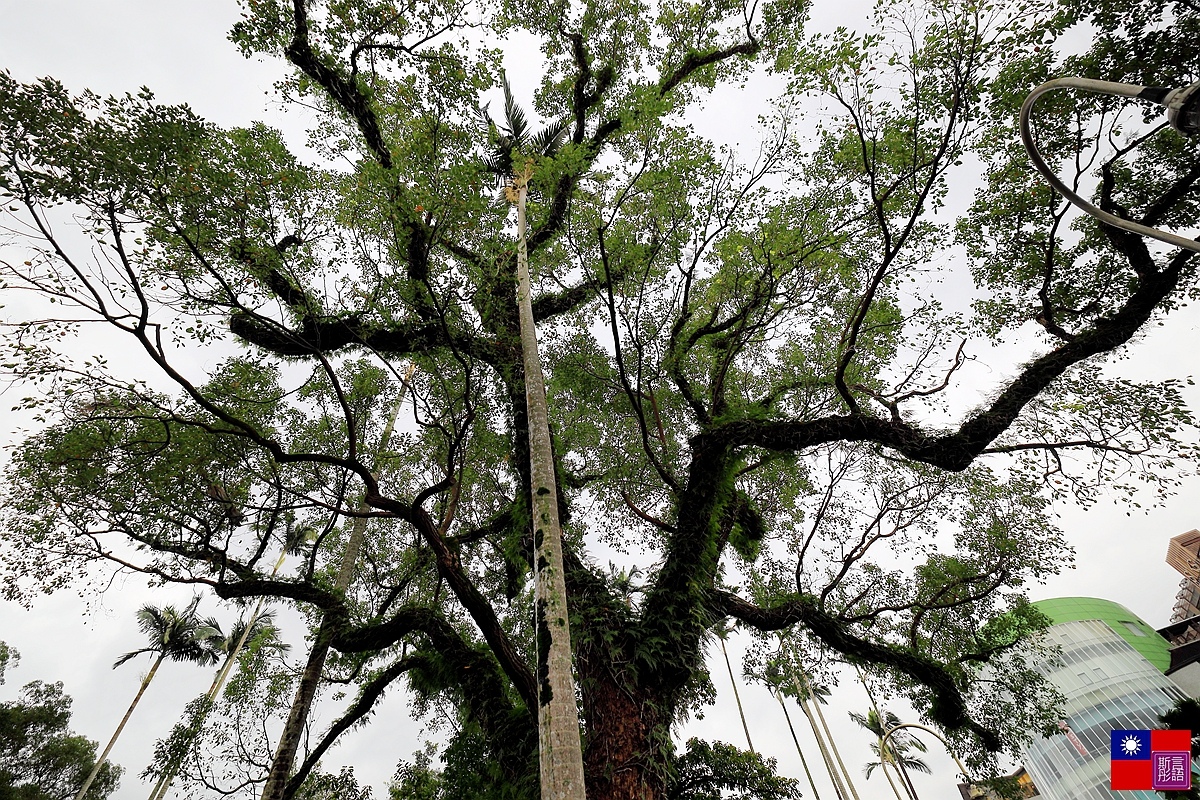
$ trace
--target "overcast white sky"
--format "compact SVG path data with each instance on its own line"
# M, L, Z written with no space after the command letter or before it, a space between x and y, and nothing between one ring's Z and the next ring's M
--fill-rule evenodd
M302 121L268 104L266 93L280 66L243 60L224 37L239 12L232 1L186 2L179 0L0 0L0 65L22 81L52 74L73 89L90 88L104 95L149 87L165 102L187 102L202 116L227 127L258 119L296 133L293 142L303 142ZM143 601L187 603L188 591L155 590L131 581L117 584L88 615L72 592L40 600L30 612L10 604L0 605L0 638L22 651L22 663L0 690L0 699L11 699L28 680L62 681L75 702L72 728L104 743L137 688L139 667L108 668L119 654L142 646L132 616ZM1034 598L1073 595L1100 596L1120 602L1154 625L1166 624L1179 578L1164 562L1168 538L1199 525L1195 496L1200 484L1193 480L1165 507L1127 514L1124 505L1104 501L1088 512L1063 507L1063 525L1076 549L1076 568L1034 591ZM149 794L136 775L146 766L154 739L168 731L185 702L207 689L209 672L185 665L166 664L111 758L128 769L116 800L134 800ZM348 734L325 764L330 772L340 763L354 764L359 778L373 785L380 799L397 760L419 748L419 725L408 718L401 693L393 691L367 727ZM1184 308L1166 326L1155 329L1131 349L1132 359L1119 363L1121 373L1134 378L1159 379L1200 373L1199 312ZM742 687L742 697L751 715L755 747L779 760L781 773L801 777L801 769L778 707L762 688ZM720 696L704 720L689 723L680 734L744 744L724 666L714 664L714 681ZM869 759L866 737L846 720L845 709L865 710L867 700L860 689L848 684L838 689L827 716L854 771ZM931 741L929 760L936 768L934 777L917 776L917 787L924 797L951 797L954 768ZM735 91L713 100L710 118L734 122L755 117L729 105L743 102ZM858 780L862 800L891 795L879 773L869 782ZM19 421L0 397L0 432L10 431ZM521 85L522 64L507 64L519 93L530 93L533 81ZM798 729L815 769L818 759L809 734ZM203 610L233 618L209 599ZM826 779L818 784L823 797L834 797ZM743 642L731 642L731 657L739 657ZM793 720L798 726L804 719L793 709Z

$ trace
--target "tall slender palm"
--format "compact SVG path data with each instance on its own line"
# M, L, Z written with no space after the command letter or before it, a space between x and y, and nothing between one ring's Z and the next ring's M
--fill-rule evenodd
M123 655L113 664L115 668L144 653L154 655L152 666L142 681L137 693L93 769L76 795L74 800L82 800L87 792L164 659L186 661L203 665L214 664L219 660L219 655L212 645L218 632L201 622L195 614L200 597L196 597L182 613L170 605L160 609L151 605L144 605L137 615L138 628L149 638L147 646Z
M813 687L806 682L802 685L793 668L790 675L785 673L786 668L781 660L768 663L765 675L767 682L776 692L791 728L791 722L782 696L787 695L794 697L809 723L820 754L832 784L837 800L848 800L848 794L841 774L838 770L814 714L809 706L809 700L819 702L821 697L828 694L828 690ZM792 734L799 752L800 746L793 729ZM801 751L801 757L808 773L806 761ZM814 782L809 774L810 785ZM814 783L814 796L816 791Z
M802 696L814 698L813 707L829 742L829 746L850 795L855 800L860 799L849 772L846 768L827 723L821 710L821 704L815 700L815 693L807 675L803 668L799 668L797 672L805 690ZM796 686L799 690L799 680Z
M879 743L871 743L871 750L881 760L874 762L868 762L864 768L864 772L869 778L873 767L885 764L890 764L898 768L907 792L914 800L920 800L907 773L908 769L930 775L931 770L927 763L918 757L909 755L910 744L894 745L889 741L886 747L887 753L882 755Z
M855 665L855 673L859 681L864 687L871 705L871 710L876 718L880 718L880 710L870 684L859 667ZM897 800L903 800L888 768L887 760L881 757L880 763L883 767L883 772L889 783ZM912 794L908 786L903 783L903 776L901 776L901 782L905 789L905 795L911 798ZM870 778L869 769L865 777ZM880 743L884 739L881 734ZM881 726L886 724L886 720Z
M728 673L730 678L739 715L750 752L755 753L737 684L725 644L725 640L731 631L722 625L718 630L717 634Z
M851 718L861 726L876 734L877 740L870 745L871 750L881 760L874 762L868 762L864 769L864 776L869 779L876 767L882 767L882 771L888 781L897 800L911 800L911 793L901 777L901 784L904 788L903 797L892 777L889 767L896 770L899 777L899 771L890 755L893 748L889 743L884 755L880 757L882 738L888 726L887 721L880 725L877 710L872 707L866 716L850 711Z
M880 710L870 683L861 670L856 666L855 671L860 683L863 685L872 706L877 716L882 717ZM913 800L919 800L904 760L900 760L896 765L906 789ZM899 743L909 744L922 752L926 750L925 745L906 730L900 736ZM896 721L889 724L888 718L883 718L884 725L890 730L899 724L899 719L893 714L888 715ZM921 767L913 766L918 771L928 771L928 767L921 761ZM886 731L879 738L884 738Z
M813 793L815 800L820 800L820 796L802 748L801 747L786 707L782 693L776 690L772 690L784 713L788 727L794 742L804 770Z
M240 620L222 641L222 650L228 654L206 694L203 714L196 722L192 740L200 734L200 729L229 677L241 651L249 640L274 629L274 612L263 612L264 597L260 596L248 621ZM317 531L310 528L302 528L290 532L284 539L283 548L271 572L272 579L278 575L289 555L299 555L307 544L317 538ZM150 793L150 800L163 800L182 763L182 756L186 751L186 746L180 748L180 753L160 777ZM277 641L273 646L278 650L288 650L288 645Z
M811 695L801 687L797 680L796 687L798 704L808 720L835 791L839 800L850 800L842 775L839 771L823 734L814 714L810 707L810 703L815 705L821 703L819 695Z
M240 619L231 629L228 635L222 634L216 621L211 618L204 623L218 632L213 641L215 652L226 654L205 697L199 713L190 723L191 728L186 739L180 743L178 752L167 764L149 796L149 800L163 800L181 766L184 756L193 741L198 737L207 716L219 696L235 662L246 643L254 638L265 637L276 640L272 646L280 650L287 649L287 645L277 641L273 621L273 611L262 612L263 600L261 597L248 619ZM289 550L286 548L277 561L272 577L278 572Z
M326 612L319 626L304 669L263 790L262 800L283 800L299 746L333 637L335 615ZM367 519L364 515L353 520L333 590L339 594L344 594L350 586L350 581L358 561L358 555L366 535ZM391 437L399 410L415 367L410 366L378 446L378 453L385 452ZM359 506L359 511L364 514L369 510L364 501Z
M479 110L492 135L493 152L487 162L488 169L506 181L505 197L517 207L517 253L519 324L525 379L530 465L531 508L536 551L535 592L539 630L547 632L548 648L544 654L549 698L543 702L541 681L539 687L539 760L542 797L557 800L584 800L584 778L578 707L573 676L555 467L549 431L545 386L532 309L527 242L526 203L534 158L552 155L559 148L567 123L556 123L532 134L527 119L514 100L508 81L504 77L505 122L500 126L489 118L486 107Z
M906 770L913 770L927 774L931 772L930 767L918 757L911 757L907 754L912 748L924 752L927 748L920 740L903 730L893 734L885 745L883 738L888 731L901 724L900 718L892 712L883 712L882 719L877 709L871 708L866 715L851 712L850 716L856 723L876 736L877 740L870 747L880 760L866 764L864 774L869 778L875 767L882 767L886 776L888 766L894 767L900 775L907 794L914 800L919 800Z

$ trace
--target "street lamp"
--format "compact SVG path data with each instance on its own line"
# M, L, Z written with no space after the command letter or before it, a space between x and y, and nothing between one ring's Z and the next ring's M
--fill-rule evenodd
M968 784L972 783L969 772L951 747L950 743L938 732L920 724L914 723L902 723L888 729L881 738L880 749L880 757L882 761L887 750L888 740L894 733L907 728L915 728L923 731L933 736L943 743L947 752L953 759L961 771L963 779Z
M1120 229L1147 236L1195 252L1200 252L1200 242L1126 220L1101 210L1079 196L1060 180L1044 161L1038 152L1030 129L1030 118L1033 105L1040 96L1051 91L1070 88L1117 96L1146 100L1166 106L1169 124L1182 133L1190 135L1200 134L1200 82L1172 90L1158 87L1150 87L1075 77L1066 77L1049 81L1034 89L1025 100L1020 111L1020 132L1023 143L1033 164L1055 189L1072 203L1098 219Z

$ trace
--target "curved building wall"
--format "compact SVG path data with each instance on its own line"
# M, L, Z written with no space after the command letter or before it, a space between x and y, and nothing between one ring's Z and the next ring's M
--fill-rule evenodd
M1156 630L1118 603L1097 598L1069 597L1038 601L1033 605L1057 624L1079 620L1098 620L1103 621L1152 664L1164 673L1168 670L1171 660L1169 650L1171 645Z
M1065 719L1086 753L1082 755L1066 735L1035 739L1026 750L1025 766L1041 794L1049 800L1159 800L1155 792L1113 791L1108 788L1110 732L1114 729L1145 729L1158 727L1158 716L1186 695L1148 658L1167 653L1166 642L1149 626L1118 604L1086 598L1068 598L1034 604L1056 622L1046 633L1048 643L1062 648L1061 662L1046 665L1046 677L1066 695Z

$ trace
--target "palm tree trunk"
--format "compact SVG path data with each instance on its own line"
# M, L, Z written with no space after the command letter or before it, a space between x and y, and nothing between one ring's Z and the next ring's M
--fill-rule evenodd
M826 722L820 707L820 701L811 691L811 687L805 672L801 671L800 673L808 690L822 727L825 731L829 740L829 744L838 765L845 778L846 784L854 800L860 800L852 779L843 762L834 740Z
M304 670L263 791L262 800L285 800L287 785L332 639L332 615L324 614ZM362 516L354 518L334 587L335 593L344 595L349 586L362 544L365 538L367 518ZM382 452L387 446L404 394L403 389L385 429L378 449ZM364 513L370 509L364 502L359 505L359 511Z
M185 746L189 745L199 733L199 728L203 723L221 691L229 675L263 608L265 598L260 597L238 641L228 654L226 660L218 671L210 688L206 694L207 703L202 714L196 722L197 729ZM185 751L181 751L168 770L164 771L152 790L148 800L163 800L182 764ZM285 548L277 560L271 574L271 578L275 577L286 559L287 549Z
M899 791L888 769L888 759L882 755L880 757L880 766L892 789L897 799L898 800L904 800ZM906 786L905 791L906 796L908 794L908 790Z
M897 763L898 769L906 785L908 791L911 795L913 800L919 800L919 798L912 783L911 779L901 759L897 759Z
M583 760L572 661L556 480L544 384L531 301L531 284L528 264L525 209L530 171L527 167L517 188L518 234L518 282L519 320L524 365L530 454L531 501L536 555L536 578L535 585L538 658L545 658L545 673L539 662L538 701L540 782L542 800L585 800Z
M82 800L95 779L126 724L162 662L165 657L165 653L160 652L146 676L143 680L139 689L128 709L101 755L97 760L95 765L73 800Z
M265 598L260 597L238 641L230 652L208 693L208 698L214 702L219 696L239 655L262 612ZM281 568L287 556L287 550L285 546L276 562L270 576L273 580Z
M780 704L783 711L792 737L814 796L814 800L820 800L819 793L817 789L812 775L792 724L785 703L781 694L775 691L775 696Z
M718 637L731 682L739 714L750 752L755 753L754 747L752 743L737 685L731 666L723 638Z
M809 722L815 737L821 754L836 794L839 800L847 800L847 794L840 775L837 770L820 730L803 694L799 694L799 705Z

